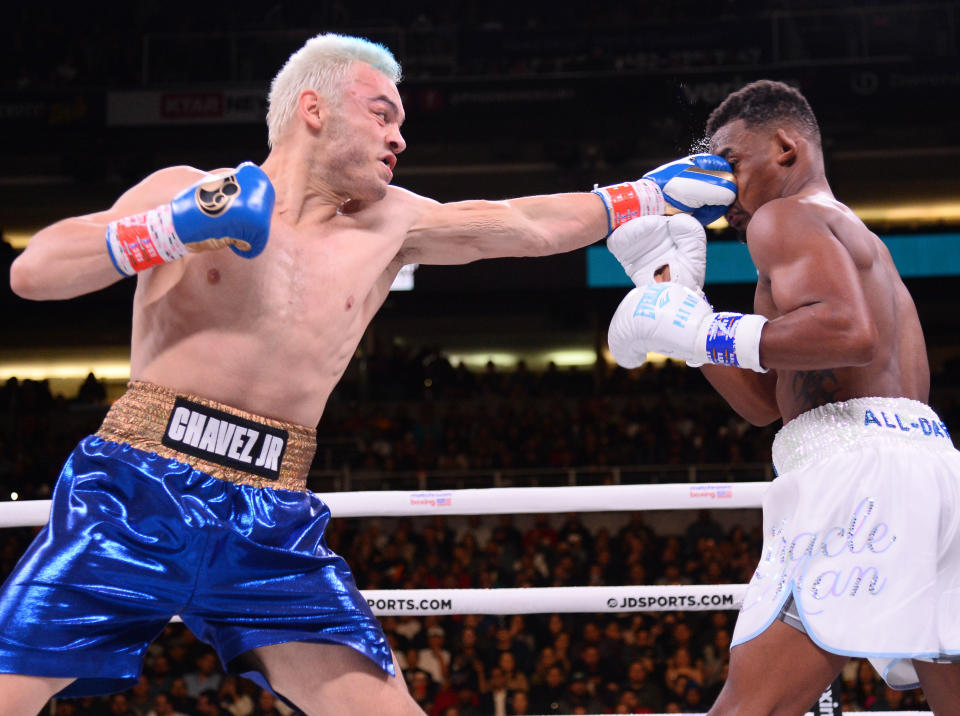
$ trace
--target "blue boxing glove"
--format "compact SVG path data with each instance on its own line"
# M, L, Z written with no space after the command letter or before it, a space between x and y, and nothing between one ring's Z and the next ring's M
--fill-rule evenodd
M593 191L601 198L607 211L609 234L625 223L639 217L657 215L690 214L704 226L723 216L736 199L737 187L729 163L720 156L709 154L696 154L663 165L647 173L639 180L601 187L595 186Z
M654 181L660 189L667 206L665 211L667 215L679 213L690 214L705 226L724 215L737 198L737 187L729 162L717 155L702 152L663 165L645 174L642 178Z
M107 228L106 241L109 254L118 272L127 276L179 258L189 252L218 249L228 245L238 255L245 258L253 258L262 252L267 243L276 193L267 175L256 165L245 162L232 171L207 177L181 192L168 204L112 222Z

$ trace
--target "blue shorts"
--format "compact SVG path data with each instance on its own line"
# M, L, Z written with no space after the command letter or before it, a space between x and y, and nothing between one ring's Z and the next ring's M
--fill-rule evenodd
M357 588L346 562L326 546L323 533L331 515L327 506L310 492L255 487L217 479L180 461L93 436L85 438L70 455L55 487L49 523L33 542L0 590L0 672L78 679L60 693L64 696L94 695L128 689L138 680L146 648L175 614L200 638L214 647L226 669L239 656L256 647L293 641L322 642L350 646L393 675L392 653L380 625ZM262 674L238 670L264 684Z

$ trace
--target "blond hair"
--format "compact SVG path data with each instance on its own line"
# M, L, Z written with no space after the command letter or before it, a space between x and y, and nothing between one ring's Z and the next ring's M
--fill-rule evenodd
M355 62L364 62L385 75L395 84L401 79L401 67L388 48L363 38L327 33L313 37L291 56L273 79L268 99L267 125L268 129L268 143L271 148L289 130L296 112L299 97L302 91L309 89L315 90L325 99L335 105L339 104L341 85L351 65Z

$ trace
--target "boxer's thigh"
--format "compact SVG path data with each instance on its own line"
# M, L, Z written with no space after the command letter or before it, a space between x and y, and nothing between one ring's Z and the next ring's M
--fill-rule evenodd
M841 670L848 657L830 653L820 648L803 632L780 621L774 621L769 627L756 637L733 648L731 652L728 678L710 714L716 716L723 714L763 714L782 716L805 713Z
M378 714L384 716L422 716L423 712L411 697L401 671L394 658L395 676L391 676L369 659L350 647L334 644L298 642L258 647L238 661L246 663L262 673L274 691L294 704L310 716L333 715L341 716Z

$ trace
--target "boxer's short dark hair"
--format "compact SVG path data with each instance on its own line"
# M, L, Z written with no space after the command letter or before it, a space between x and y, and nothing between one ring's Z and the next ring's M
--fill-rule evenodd
M749 128L775 121L788 121L809 134L819 142L820 132L817 120L808 102L799 90L782 82L767 80L760 80L748 84L730 95L711 113L707 121L706 133L709 138L721 127L739 119L743 119Z

